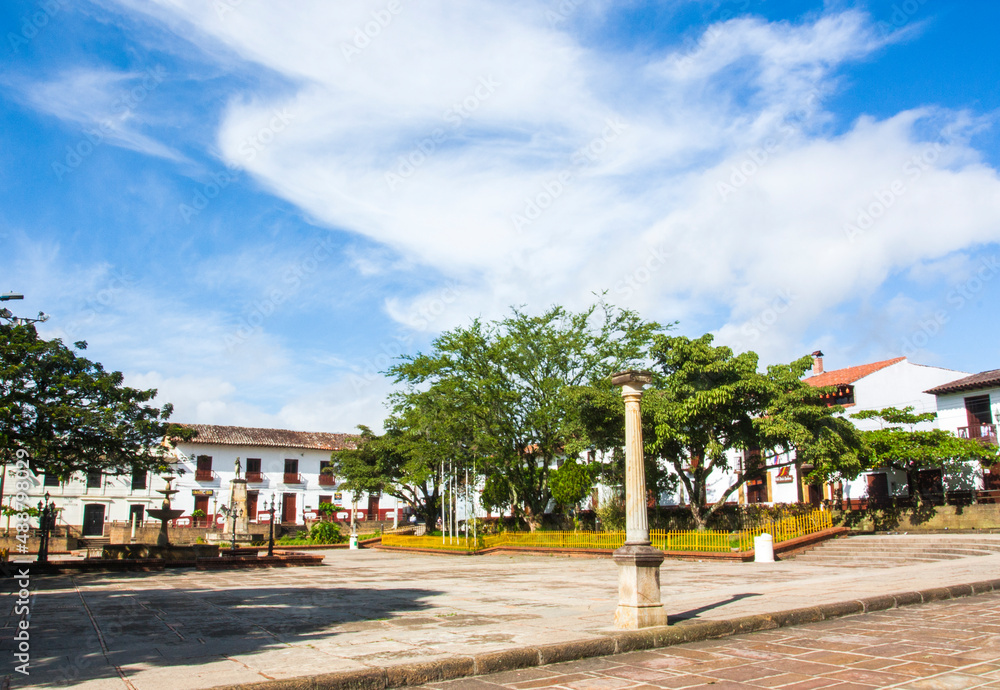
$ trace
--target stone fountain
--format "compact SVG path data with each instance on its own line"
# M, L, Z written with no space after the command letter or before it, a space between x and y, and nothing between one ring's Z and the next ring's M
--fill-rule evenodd
M167 525L168 521L173 520L181 516L185 511L171 508L171 496L179 492L172 488L171 484L174 479L174 476L165 476L166 488L156 491L164 496L163 502L160 509L150 509L146 512L151 518L161 520L161 525L157 540L156 546L161 547L166 547L170 546Z
M171 508L171 496L180 492L172 488L173 476L165 476L166 488L156 491L164 496L161 508L146 511L151 518L161 520L161 525L155 545L134 543L109 545L104 547L102 557L113 559L161 559L169 561L192 560L208 557L218 557L219 546L198 544L186 546L175 546L170 544L167 523L181 516L185 511Z

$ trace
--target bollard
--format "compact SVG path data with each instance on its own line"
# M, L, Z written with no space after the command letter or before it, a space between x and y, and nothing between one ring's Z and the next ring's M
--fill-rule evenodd
M765 562L770 563L774 562L773 539L772 535L766 533L754 537L755 562Z

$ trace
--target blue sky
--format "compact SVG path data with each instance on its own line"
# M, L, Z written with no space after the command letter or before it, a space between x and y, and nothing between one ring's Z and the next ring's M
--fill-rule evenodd
M734 348L757 350L765 363L787 361L821 347L829 369L906 354L914 362L973 372L1000 367L995 310L1000 289L999 50L1000 6L992 2L781 2L770 0L663 2L298 2L290 5L242 0L53 0L2 3L0 61L0 291L24 292L19 314L49 313L44 335L88 342L90 356L126 373L130 385L158 388L179 421L346 431L361 423L380 426L390 385L379 373L399 354L425 349L436 334L477 317L497 318L515 303L536 312L556 303L582 309L596 293L693 336L709 331Z

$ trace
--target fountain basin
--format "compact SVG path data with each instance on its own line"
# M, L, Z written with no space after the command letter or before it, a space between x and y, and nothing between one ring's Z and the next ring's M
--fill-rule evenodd
M200 558L219 558L219 546L206 544L160 546L147 544L117 544L103 546L102 559L121 560L148 559L153 558L169 561L192 560Z

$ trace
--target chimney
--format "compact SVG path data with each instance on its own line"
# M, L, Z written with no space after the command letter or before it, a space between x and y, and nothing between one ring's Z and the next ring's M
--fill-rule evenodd
M823 352L819 350L812 352L813 360L813 366L812 371L813 375L818 375L823 373Z

